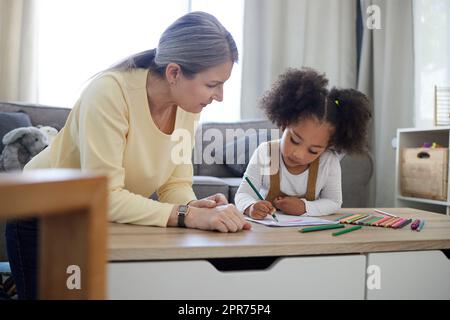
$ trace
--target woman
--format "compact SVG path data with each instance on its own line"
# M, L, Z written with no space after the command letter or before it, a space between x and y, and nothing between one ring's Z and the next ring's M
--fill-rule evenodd
M157 48L134 55L98 75L84 91L71 112L65 126L50 146L30 161L23 170L39 168L79 168L108 174L110 195L109 220L114 222L156 226L176 226L224 232L234 232L251 227L234 205L228 204L224 195L219 194L197 201L192 188L192 165L191 161L179 164L172 153L179 142L172 138L179 131L188 132L192 143L195 131L195 123L201 110L214 100L223 101L223 83L229 79L234 64L238 58L237 48L231 35L213 15L201 12L192 12L178 19L162 34ZM32 299L36 297L36 221L11 221L7 227L8 254L20 298ZM150 200L149 196L156 191L159 201Z

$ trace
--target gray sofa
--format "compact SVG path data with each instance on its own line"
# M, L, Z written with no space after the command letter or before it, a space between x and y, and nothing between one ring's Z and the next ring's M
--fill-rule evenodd
M254 121L242 121L235 123L204 123L199 126L196 135L196 143L193 155L194 181L193 187L198 199L219 192L225 194L231 203L241 180L245 166L257 145L262 142L279 136L279 132L270 122L263 120ZM365 207L370 206L368 195L369 191L369 181L372 175L372 160L370 155L359 157L345 156L342 161L343 207ZM32 125L47 125L61 130L71 109L29 104L9 103L0 103L0 113L5 112L11 113L24 112L30 117ZM5 261L6 257L4 249L4 223L0 222L0 261Z
M221 192L228 196L229 201L233 202L238 187L241 181L247 163L257 145L265 141L280 137L280 132L272 123L266 120L252 120L233 123L225 123L213 122L201 124L196 133L196 140L193 157L194 169L194 190L199 198L215 192ZM373 171L373 162L370 154L359 156L346 156L341 160L342 174L343 207L351 208L364 207L370 207L369 198L369 184ZM211 146L212 137L226 137L223 150L215 150ZM215 160L212 164L207 164L204 160L209 157ZM203 161L195 161L201 158Z

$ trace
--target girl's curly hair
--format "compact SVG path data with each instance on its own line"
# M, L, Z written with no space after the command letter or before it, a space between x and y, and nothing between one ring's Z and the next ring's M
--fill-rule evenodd
M364 153L367 149L367 143L368 125L371 118L371 101L362 93L353 89L341 89L333 88L329 92L327 88L328 82L324 74L319 74L314 69L305 68L300 70L296 69L289 69L279 77L273 86L265 95L262 100L262 108L268 117L274 124L283 129L303 119L313 117L319 120L328 122L334 129L328 145L338 152L355 153Z

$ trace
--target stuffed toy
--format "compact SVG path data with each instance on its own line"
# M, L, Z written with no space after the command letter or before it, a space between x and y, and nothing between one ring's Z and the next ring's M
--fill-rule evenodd
M36 127L21 127L12 130L5 135L2 141L5 146L1 155L0 156L0 171L22 170L26 163L27 163L36 155L46 147L48 146L48 136Z
M38 125L37 128L46 135L47 135L49 145L51 144L58 133L58 130L55 128L50 126L46 126Z

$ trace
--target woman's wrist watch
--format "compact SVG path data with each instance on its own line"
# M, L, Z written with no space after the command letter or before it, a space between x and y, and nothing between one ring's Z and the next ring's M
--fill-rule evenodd
M179 205L177 212L178 220L178 227L186 227L185 222L185 218L189 211L189 206L187 205Z

